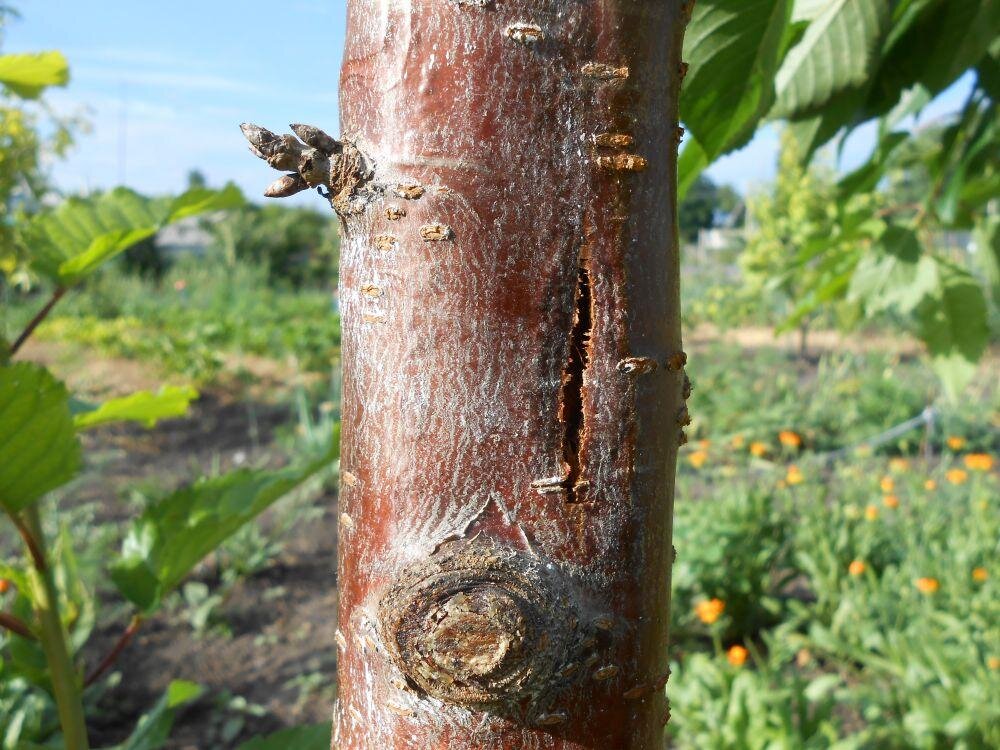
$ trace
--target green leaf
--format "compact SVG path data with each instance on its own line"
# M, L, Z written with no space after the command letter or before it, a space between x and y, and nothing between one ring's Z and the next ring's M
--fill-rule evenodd
M203 688L196 683L177 680L170 683L165 693L151 710L140 718L136 728L127 741L109 750L158 750L163 747L168 739L176 717L177 709L198 699L203 694Z
M37 98L47 86L65 86L69 80L69 68L65 57L58 51L49 52L0 55L0 83L21 98Z
M1000 37L997 37L991 45L988 52L979 62L977 66L977 80L980 85L994 101L1000 100Z
M967 226L972 224L971 216L966 222L960 214L960 201L964 197L975 203L977 190L975 185L980 182L979 190L989 190L996 186L995 167L997 160L998 116L995 103L983 103L974 98L969 101L958 122L946 130L943 136L943 148L938 160L941 168L939 197L935 205L937 215L941 222L948 226ZM997 194L993 192L985 201L991 200Z
M190 386L162 386L157 393L142 391L106 402L97 407L87 408L74 414L74 424L77 430L83 430L111 422L128 421L140 422L147 427L152 427L161 419L183 416L187 411L191 402L198 398L198 392Z
M66 286L72 285L90 273L106 261L126 250L135 244L153 235L156 231L156 227L145 227L140 229L128 230L116 230L96 237L84 252L71 258L60 264L58 273L60 282Z
M1000 33L1000 4L992 0L915 0L898 6L894 13L891 30L884 45L881 64L873 76L861 120L881 115L896 105L902 92L917 84L922 85L932 96L942 91L966 71L977 64Z
M165 223L171 223L192 216L214 211L227 210L241 207L246 203L242 193L234 184L230 183L220 191L201 188L194 188L184 193L172 202L167 213Z
M683 199L700 174L709 166L708 156L694 137L688 139L687 143L678 158L678 184L677 189L679 201Z
M778 66L791 15L792 0L702 0L696 4L685 38L684 57L689 67L681 95L681 119L695 137L710 161L719 155L747 143L774 100L774 76Z
M74 536L67 521L63 520L60 524L59 532L51 557L53 563L55 580L60 599L60 613L70 638L71 654L85 646L91 634L95 623L96 609L94 597L82 576L79 563L74 550Z
M974 258L993 296L995 304L1000 305L1000 217L996 216L981 217L974 230L975 252Z
M64 385L43 368L31 363L17 363L0 368L0 505L8 511L16 512L31 504L47 492L65 483L74 477L81 463L80 446L76 436L69 408L69 396Z
M815 703L823 700L829 696L841 683L843 678L838 674L826 674L818 677L809 682L803 692L804 696L811 702Z
M294 748L294 750L329 750L330 745L331 729L330 722L297 727L280 731L262 738L255 738L239 746L236 750L286 750Z
M825 4L821 12L810 23L801 41L789 51L775 78L777 98L771 117L792 118L814 113L826 106L837 96L849 91L864 89L878 61L880 45L890 17L889 0L833 0Z
M28 259L36 271L58 284L63 282L62 271L64 264L89 251L102 252L98 243L116 243L119 250L128 249L120 245L122 238L132 231L148 232L159 225L165 212L163 207L127 188L119 188L91 198L70 198L54 210L35 216L23 229L21 241L26 250ZM114 238L102 240L106 235Z
M923 253L920 243L914 231L906 227L891 225L884 232L877 245L863 255L852 275L848 295L849 299L862 303L867 313L873 314L894 308L905 314L911 313L927 296L935 293L939 287L937 264L933 258Z
M243 470L203 481L174 493L151 505L132 525L123 542L121 559L111 565L111 577L121 594L148 613L156 608L167 593L178 585L194 566L229 537L275 502L330 464L339 449L339 424L330 451L319 459L304 465L275 470Z
M881 136L872 155L865 164L841 178L838 184L838 191L842 200L856 193L873 191L883 176L890 157L897 148L908 140L908 134L899 132L888 132Z
M243 196L236 187L230 185L220 191L193 189L174 199L150 199L126 188L119 188L97 196L68 199L56 209L36 216L23 228L19 239L33 268L55 283L65 286L76 283L105 262L138 242L148 238L170 223L207 211L223 210L243 203Z
M935 370L942 381L947 394L954 400L971 379L986 348L989 337L987 306L982 289L973 276L961 268L940 262L939 267L941 282L938 294L925 300L918 308L919 334L927 347Z

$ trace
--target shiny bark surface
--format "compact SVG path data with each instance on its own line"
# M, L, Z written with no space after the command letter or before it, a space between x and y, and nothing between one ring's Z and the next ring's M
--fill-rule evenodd
M346 51L341 79L341 137L364 157L338 207L343 223L341 274L344 385L339 546L339 689L334 745L338 749L643 750L660 747L665 723L671 520L675 456L685 415L675 208L675 178L681 38L688 10L680 0L350 0Z

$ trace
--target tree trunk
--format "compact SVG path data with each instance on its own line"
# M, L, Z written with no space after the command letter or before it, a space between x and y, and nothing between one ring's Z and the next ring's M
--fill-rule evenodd
M302 125L295 130L312 149L250 127L250 140L271 165L296 170L270 188L271 196L325 184L344 225L340 273L344 382L339 545L339 694L333 746L341 750L648 749L661 747L668 710L665 695L673 485L676 452L687 418L680 327L675 181L681 38L691 8L681 0L413 0L351 0L341 87L342 143Z

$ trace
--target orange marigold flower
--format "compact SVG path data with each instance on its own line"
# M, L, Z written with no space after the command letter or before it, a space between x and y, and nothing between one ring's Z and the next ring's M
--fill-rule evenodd
M784 430L779 433L779 442L784 446L790 448L799 448L802 444L802 437L797 433L790 430Z
M848 570L849 574L856 577L864 574L867 568L866 564L860 560L853 560L849 565Z
M755 441L749 445L749 452L756 457L762 457L767 453L768 447L766 443Z
M725 609L725 603L721 600L717 598L707 600L703 600L695 605L695 612L698 618L704 623L708 625L714 624L721 616Z
M937 592L940 587L940 583L936 578L930 577L922 577L915 580L914 584L919 591L924 594L932 594Z
M710 446L712 442L708 439L702 439L697 442L697 446L702 450L707 450Z
M880 486L881 490L885 493L892 493L895 487L894 479L888 476L884 476L880 481Z
M7 579L0 579L0 595L7 593L11 587L11 582Z
M972 570L971 576L973 580L980 583L985 582L988 578L988 570L984 567L977 567Z
M890 470L899 473L906 472L910 467L910 463L908 459L900 457L890 458L889 465Z
M935 479L930 478L925 481L924 486L925 490L931 491L936 490L938 485Z
M895 509L899 507L900 503L898 496L892 494L884 496L883 501L884 506L890 509Z
M959 485L963 483L968 479L968 475L966 471L958 468L954 468L947 471L945 475L946 479L952 484Z
M692 466L696 468L701 468L706 462L708 458L708 453L703 450L697 450L688 455L688 459Z
M173 287L175 291L181 292L185 290L187 286L187 281L184 279L179 279L174 282Z
M963 437L957 436L949 436L946 441L948 447L955 451L961 450L965 445L966 441Z
M869 521L874 521L878 519L879 513L878 507L874 505L870 504L865 508L864 515L865 519Z
M785 479L788 485L796 485L805 481L805 477L799 468L795 464L788 467Z
M730 664L736 667L740 667L744 665L748 657L749 653L745 647L738 645L734 645L727 650L726 657Z
M736 435L731 438L730 444L733 449L740 449L744 447L746 441L744 435Z
M964 458L964 463L967 468L971 470L989 472L993 467L993 457L988 454L982 453L967 454Z
M988 665L991 670L1000 670L1000 657L992 656L994 657L989 657L988 661Z

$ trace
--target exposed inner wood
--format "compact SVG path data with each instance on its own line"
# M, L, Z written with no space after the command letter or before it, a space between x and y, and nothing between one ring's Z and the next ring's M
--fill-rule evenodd
M583 406L583 383L589 362L591 338L593 303L588 256L582 254L578 272L573 323L570 338L567 362L563 372L559 418L564 426L563 449L563 460L567 470L565 482L568 502L578 502L576 486L582 475L580 450L586 425L586 418Z

